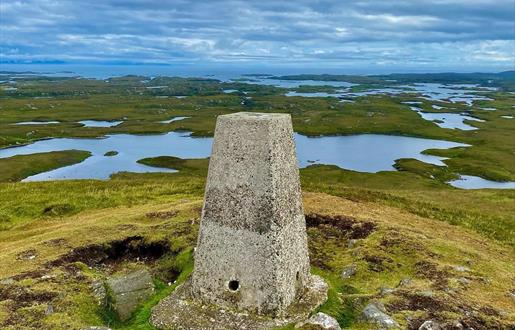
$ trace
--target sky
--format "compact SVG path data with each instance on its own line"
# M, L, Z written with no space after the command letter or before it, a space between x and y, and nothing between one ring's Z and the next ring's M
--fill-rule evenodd
M285 1L275 0L198 0L194 1L174 0L0 0L0 63L74 63L179 65L256 66L341 69L372 68L384 68L412 70L499 71L515 68L515 0L454 0L360 1L326 0L316 1L294 0Z

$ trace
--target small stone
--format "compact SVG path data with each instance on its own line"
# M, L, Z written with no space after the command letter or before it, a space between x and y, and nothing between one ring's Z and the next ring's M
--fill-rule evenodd
M81 329L83 330L111 330L111 328L102 326L91 326L89 327Z
M367 321L374 323L378 325L383 329L399 328L399 324L393 319L385 313L385 307L380 303L375 302L373 303L369 303L365 308L362 313L363 318Z
M106 298L107 294L104 283L101 281L94 281L91 285L92 290L93 294L96 298L99 305L104 305L106 302Z
M351 249L352 248L356 245L357 241L356 239L349 239L347 243L347 248Z
M351 278L356 273L357 269L356 265L351 265L344 268L341 273L341 278L346 279Z
M470 268L469 268L465 266L455 266L454 269L455 271L462 272L469 272L471 271Z
M412 284L412 279L408 278L405 278L403 279L399 282L398 287L404 287L408 286Z
M429 290L424 290L426 291L422 291L418 292L419 297L420 296L427 297L433 297L433 291Z
M41 276L41 279L44 280L51 279L57 277L54 275L47 275L49 274Z
M10 278L5 278L7 279L2 279L0 282L1 285L11 285L15 283L14 279Z
M381 287L380 290L380 296L385 296L393 293L394 291L395 293L395 289L390 288L386 287Z
M432 320L427 320L429 321L425 321L419 328L419 330L438 330L442 329L440 325L436 322Z
M310 325L317 326L321 329L336 330L340 330L341 328L337 321L332 317L324 313L320 312L310 317L307 321L300 324L296 325L296 328L301 327L305 325Z
M453 328L459 330L464 329L464 327L460 321L456 321L453 326Z
M468 279L464 277L461 277L456 280L461 284L466 285L467 285L471 283L471 280Z
M142 270L138 270L122 276L111 277L106 282L107 290L109 294L108 299L110 303L110 307L116 312L120 320L124 321L128 319L141 303L150 297L154 291L154 287L152 279L149 272L143 268Z
M45 315L48 315L53 314L54 310L53 306L51 305L47 305L47 307L45 311Z

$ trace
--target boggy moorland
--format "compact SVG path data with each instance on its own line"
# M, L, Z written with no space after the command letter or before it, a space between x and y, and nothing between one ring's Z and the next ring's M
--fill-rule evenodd
M353 328L377 328L362 318L362 309L371 302L380 302L402 328L416 329L429 319L449 328L500 329L514 325L514 239L515 189L457 189L446 183L466 174L494 181L515 181L515 121L506 117L515 116L514 78L507 73L481 76L446 75L378 76L318 76L280 77L285 80L322 81L321 85L286 87L258 84L259 76L224 82L213 79L127 76L102 80L73 77L62 78L4 73L0 87L0 147L9 148L57 137L98 138L111 134L158 134L173 131L187 131L198 137L212 136L217 115L243 111L291 113L295 131L306 136L368 134L398 135L460 142L470 146L423 151L428 154L445 157L445 166L429 164L410 158L395 160L396 171L358 172L316 163L301 170L312 269L330 284L329 300L319 309L337 319L342 326ZM190 274L208 159L181 159L168 155L138 160L142 165L178 170L172 173L116 173L108 180L75 180L36 182L17 182L33 175L84 161L91 154L84 150L66 150L0 158L0 263L7 266L0 269L0 326L9 329L79 329L97 324L119 329L151 329L148 320L150 309ZM128 321L120 322L108 307L97 300L92 284L110 275L141 267L150 269L156 286L155 294L141 306ZM413 83L476 84L480 87L465 86L479 98L471 103L434 99L408 86ZM413 105L425 113L463 114L482 121L464 119L473 130L444 129L412 109ZM402 92L341 96L343 87L350 93L389 88L402 88ZM112 127L87 127L78 122L88 120L122 122ZM290 91L301 93L329 93L330 97L285 96ZM329 81L345 81L356 85L332 87ZM16 123L48 121L58 123L20 125ZM117 157L116 150L104 157Z

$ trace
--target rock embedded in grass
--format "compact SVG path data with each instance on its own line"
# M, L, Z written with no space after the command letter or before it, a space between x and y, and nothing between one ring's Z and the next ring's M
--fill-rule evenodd
M427 320L429 321L425 321L419 328L419 330L438 330L442 329L442 328L439 323L436 322L432 320Z
M341 328L337 320L330 316L324 313L320 312L310 317L307 321L298 324L294 327L303 329L306 325L310 330L312 325L317 329L340 330Z
M365 308L362 313L363 319L369 322L379 325L381 329L385 329L398 328L399 324L393 319L388 315L387 315L384 307L381 303L377 302L373 302L368 304Z
M356 265L352 264L344 268L341 273L341 278L345 279L349 279L350 278L356 274L357 269Z
M122 276L117 276L109 278L105 283L107 288L109 305L117 315L120 320L123 321L127 320L141 303L148 299L154 293L154 285L150 274L147 270L141 269Z

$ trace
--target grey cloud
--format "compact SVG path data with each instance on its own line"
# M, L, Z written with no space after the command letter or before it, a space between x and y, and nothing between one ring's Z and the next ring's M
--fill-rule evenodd
M254 1L218 0L204 1L166 0L116 0L94 1L60 0L28 0L1 3L0 53L3 60L52 59L84 59L90 61L114 60L137 62L171 62L185 60L227 61L236 60L262 62L283 60L318 63L332 62L368 64L383 62L416 64L424 62L453 64L467 58L472 64L510 66L515 60L515 4L513 0L486 1L481 0L361 1L322 0L318 1L299 0L287 2L267 0Z

